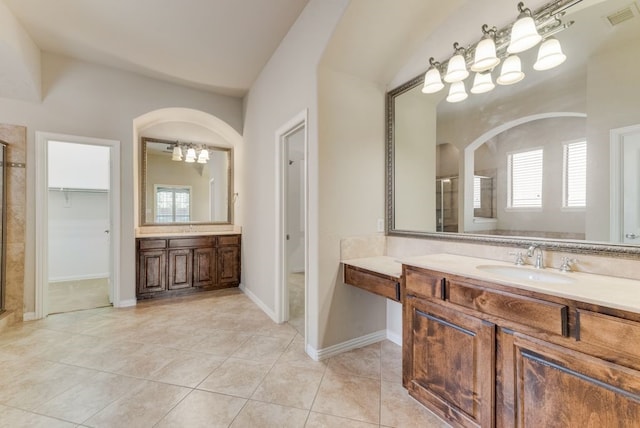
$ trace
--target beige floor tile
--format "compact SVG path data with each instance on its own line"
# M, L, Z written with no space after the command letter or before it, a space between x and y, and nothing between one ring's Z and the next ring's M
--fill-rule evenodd
M282 406L274 404L253 401L249 401L235 419L230 428L251 428L264 427L293 428L304 427L309 412L305 410Z
M294 337L287 339L255 335L250 338L232 355L233 357L257 361L273 363L282 355Z
M12 354L21 357L37 356L51 347L56 346L67 341L72 337L70 333L43 329L39 329L29 334L29 335L15 340L10 343L6 344L0 348L2 352Z
M185 427L194 428L202 427L205 428L224 428L228 427L248 400L220 394L202 391L194 390L158 423L157 428L181 428Z
M381 380L399 383L402 383L402 347L389 341L383 341L381 344Z
M343 353L329 359L328 364L328 369L333 372L348 375L366 377L374 379L380 379L381 364L380 363L380 344L376 343L368 346Z
M114 372L127 363L127 357L133 353L144 345L139 343L123 341L121 342L109 340L105 340L101 345L88 349L79 354L68 356L60 361L66 364L70 364L94 369L103 371Z
M293 367L309 369L310 370L322 370L324 371L327 365L327 361L314 361L305 351L304 340L299 340L295 338L278 360L278 364L286 364Z
M210 374L225 361L225 358L207 354L187 351L181 351L171 362L152 374L151 379L166 383L194 388L204 380Z
M312 407L313 411L376 424L379 424L380 394L380 380L335 373L327 370L321 384L316 398Z
M173 349L148 344L144 344L133 352L122 357L122 363L115 372L121 374L141 378L150 379L153 373L156 373L169 364L178 356L180 351Z
M4 406L0 404L0 428L15 428L19 427L40 428L72 428L77 425L63 421L14 408Z
M52 314L62 312L67 312L87 309L101 307L110 306L108 291L108 278L97 278L92 279L65 281L50 283L48 285L49 312Z
M311 370L276 364L258 387L252 396L253 400L263 401L293 407L304 409L310 409L317 392L324 373L324 370Z
M271 363L264 363L253 361L230 358L211 373L198 387L199 389L246 398L250 397L272 367Z
M186 388L149 381L145 381L143 385L108 406L86 421L83 425L94 427L152 427L158 422L186 396L191 391Z
M369 428L378 427L378 425L334 416L312 412L311 412L306 423L305 428Z
M38 413L74 422L81 423L124 395L137 388L141 387L146 381L108 373L101 372L39 406L34 411Z
M289 319L288 323L301 334L304 335L305 319L304 309L305 309L305 273L290 273L288 277L289 305Z
M225 330L221 329L212 332L206 336L203 340L191 347L192 350L219 356L228 357L238 350L251 336L250 334L241 333L231 330Z
M402 385L394 382L383 382L381 386L381 418L380 422L383 426L403 428L443 428L450 426L444 422L408 395Z

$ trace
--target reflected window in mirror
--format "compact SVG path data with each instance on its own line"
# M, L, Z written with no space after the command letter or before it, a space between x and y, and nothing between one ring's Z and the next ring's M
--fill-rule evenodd
M198 224L232 224L233 167L233 156L231 148L214 146L209 144L191 142L186 143L147 137L143 137L141 147L142 172L140 181L141 225ZM195 156L188 154L190 148L194 148ZM176 148L180 148L181 155L178 157Z

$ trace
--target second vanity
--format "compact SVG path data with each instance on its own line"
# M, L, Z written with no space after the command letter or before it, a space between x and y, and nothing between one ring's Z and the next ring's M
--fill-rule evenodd
M353 271L376 276L389 277L388 287L396 277L403 309L403 384L412 396L454 426L467 427L637 427L640 420L640 281L573 272L565 274L553 269L536 270L529 266L517 266L504 262L447 254L435 254L396 261L389 257L345 261L345 283L360 286L350 276ZM397 276L389 275L393 265Z

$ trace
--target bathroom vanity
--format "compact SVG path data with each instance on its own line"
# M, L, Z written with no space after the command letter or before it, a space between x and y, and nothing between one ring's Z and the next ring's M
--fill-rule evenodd
M180 236L153 236L136 239L136 251L137 255L136 272L137 276L136 293L137 299L145 299L155 297L165 297L200 291L205 291L239 286L240 281L241 265L240 260L241 234L208 235Z
M560 426L637 427L640 420L640 281L574 272L564 273L554 269L535 270L530 266L516 266L510 263L448 254L436 254L404 259L394 262L403 269L400 278L400 300L403 304L403 384L414 398L454 426L465 427L525 427ZM358 286L348 274L356 263L361 271L367 263L365 259L358 261L345 260L345 283ZM373 275L380 264L372 261L369 266Z

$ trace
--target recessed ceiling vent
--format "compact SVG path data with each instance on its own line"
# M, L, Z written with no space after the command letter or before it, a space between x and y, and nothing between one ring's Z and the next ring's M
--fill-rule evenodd
M605 18L608 24L613 27L640 15L640 12L636 3L635 2L630 4L624 8L606 16Z

